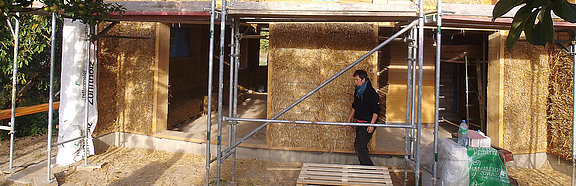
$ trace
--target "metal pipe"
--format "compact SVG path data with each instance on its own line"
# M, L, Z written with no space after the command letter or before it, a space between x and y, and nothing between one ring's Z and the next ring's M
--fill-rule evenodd
M206 142L206 165L205 170L206 168L205 176L206 174L205 185L208 186L210 181L209 175L210 173L210 162L211 156L210 152L211 130L211 122L212 100L212 90L213 76L214 44L214 37L215 15L215 4L216 4L215 0L211 0L210 18L209 49L209 53L208 58L209 56L208 67L209 65L208 74L208 100L207 109L208 107L207 115L207 119Z
M406 117L405 121L407 124L410 123L411 116L410 107L411 109L412 100L410 99L410 95L412 94L411 88L412 90L412 82L411 84L412 78L411 72L412 66L413 61L414 63L413 53L412 55L414 42L413 38L414 30L412 27L410 34L409 35L408 50L407 63L407 78L406 101ZM404 185L406 185L408 180L407 178L408 176L408 167L410 143L410 136L409 129L405 129L405 152L404 157L405 161L404 178Z
M412 53L414 61L412 64L412 85L411 89L412 91L411 98L410 98L412 102L411 107L411 119L410 124L413 125L413 128L417 128L415 126L416 110L416 78L417 62L416 64L417 56L417 51L418 47L417 42L413 43L417 46L416 47L412 47L413 51ZM415 134L414 130L410 130L410 159L414 161L414 138ZM417 29L414 29L414 36L417 37L418 31Z
M435 86L435 108L434 131L434 138L433 145L434 157L432 170L433 172L433 185L436 185L437 175L438 150L438 141L439 119L439 103L440 85L440 81L441 65L440 61L441 57L442 35L442 0L438 0L437 3L437 12L438 10L437 19L436 46L436 51Z
M235 59L233 55L234 54L235 42L234 35L235 29L232 25L230 37L231 35L230 53L232 54L230 55L229 76L229 94L228 111L228 115L229 117L233 117L233 110L232 106L233 98L233 93L234 73L234 65ZM232 144L232 121L228 121L228 145ZM231 20L234 21L234 19Z
M385 45L392 41L392 40L405 32L418 23L415 21L410 24L401 30L396 33L388 39L380 44L376 47L342 70L340 71L317 87L286 108L284 109L270 119L276 119L294 107L319 90L350 69L378 50ZM263 128L268 125L268 123L264 123L250 133L232 146L229 148L234 148L238 146L238 145L246 140L257 132Z
M470 122L469 107L469 91L470 93L469 86L469 82L468 65L468 61L467 56L468 55L464 56L465 60L465 83L466 93L465 91L466 99L466 123L472 123Z
M9 169L13 169L14 136L15 130L15 112L17 85L18 62L19 44L19 35L20 23L18 17L19 19L19 13L16 13L15 22L15 29L13 29L14 49L13 60L12 87L11 113L10 130L9 135L10 133L10 150ZM11 27L11 23L9 18L8 17L7 22Z
M332 122L312 121L290 120L286 120L264 119L242 118L234 118L224 117L222 118L226 121L237 121L250 122L283 123L305 124L331 125L352 126L368 126L379 127L400 128L409 128L413 127L411 125L407 125L402 122L387 122L386 124L378 123L374 124L370 123L358 123L336 122ZM393 124L387 124L389 123L395 123Z
M234 33L236 28L234 24L235 24L235 20L236 19L232 18L233 25L231 27L231 32L230 36L231 38L230 43L231 41L230 48L230 66L229 71L230 75L229 78L229 96L228 109L228 113L229 117L234 117L233 114L233 98L234 90L233 92L234 82L235 84L234 80L235 58L234 56L235 52L235 48L236 42ZM233 121L228 121L228 145L232 144L233 130ZM234 166L232 166L232 180L234 180Z
M53 94L54 86L53 88L54 76L55 51L56 49L56 14L52 12L51 33L51 56L50 61L49 94L49 99L48 122L48 127L47 131L48 135L47 144L47 182L51 182L51 158L52 136L52 131L53 109Z
M424 18L424 3L423 5L424 0L419 0L419 19L418 30L419 28L418 37L418 106L417 110L418 114L417 119L417 126L416 133L417 131L416 142L416 155L415 160L416 158L415 181L415 185L418 186L419 182L420 174L420 159L421 151L420 153L421 139L422 109L423 74L423 60L424 60L423 56L424 48L424 25L425 27Z
M415 47L413 45L412 50L412 59L415 59L412 63L412 85L410 89L411 91L410 100L412 104L410 104L410 111L411 115L410 119L410 123L413 127L411 128L416 128L414 124L416 116L416 64L417 56L418 42L415 38L418 34L418 30L415 28L413 28L412 33L412 38L413 38ZM410 130L410 159L414 161L414 130Z
M87 166L88 142L89 138L88 140L89 131L88 133L89 113L89 79L89 75L91 60L91 41L90 37L92 36L92 26L88 24L88 29L87 36L88 34L87 53L87 61L85 69L85 80L84 84L85 88L85 93L84 91L85 100L84 98L85 104L84 108L85 110L84 115L85 119L84 124L84 141L83 146L84 152L83 156L84 160L84 166Z
M51 147L59 146L60 145L74 141L79 140L84 138L84 136L81 136L68 140L58 143L52 145Z
M235 30L233 34L234 35L234 39L236 44L234 50L234 59L235 57L234 64L235 68L234 69L234 84L233 91L234 89L233 110L233 117L237 117L238 105L238 81L239 73L238 75L239 70L240 58L239 59L240 53L240 44L241 46L240 40L239 25L238 20L235 20L234 23ZM236 151L234 148L233 152L232 167L232 181L234 184L235 180L235 175L236 155ZM236 126L238 122L232 122L233 128L232 139L233 139L231 144L235 143L236 141L236 134L237 130Z
M222 159L221 161L222 153L221 148L222 125L222 109L223 105L222 102L224 70L224 64L225 42L226 16L227 12L226 8L227 4L227 0L222 0L222 8L220 20L220 44L219 67L218 100L218 128L217 133L218 131L217 138L217 156L218 160L217 165L217 185L220 186Z

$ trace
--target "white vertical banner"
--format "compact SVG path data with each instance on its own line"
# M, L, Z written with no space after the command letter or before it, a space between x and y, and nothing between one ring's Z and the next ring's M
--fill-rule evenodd
M98 117L96 98L96 77L97 71L95 46L90 48L90 60L88 73L86 73L88 61L88 48L89 42L87 33L88 26L77 21L72 22L72 19L64 19L62 50L62 63L60 97L58 143L67 141L84 136L86 117L85 119L86 91L88 91L88 141L84 142L83 138L79 140L72 141L58 146L58 151L56 159L56 164L61 165L68 165L83 159L84 153L84 145L86 145L88 155L94 155L94 149L93 142L91 137L97 122ZM88 75L88 85L86 82L86 75Z

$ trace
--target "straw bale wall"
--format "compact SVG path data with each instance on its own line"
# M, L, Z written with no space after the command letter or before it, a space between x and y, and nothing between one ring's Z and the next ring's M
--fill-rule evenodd
M321 23L280 23L270 25L269 72L268 117L274 116L282 110L342 69L363 55L377 45L377 33L371 24ZM354 87L352 77L354 70L363 69L368 72L375 88L377 84L376 72L377 55L372 55L355 67L347 72L279 118L289 120L329 121L336 122L346 122L349 115L353 98ZM354 133L341 126L306 125L288 124L269 124L266 133L266 141L269 146L278 147L327 151L331 152L338 151L353 152Z
M546 142L547 138L546 133L547 129L546 124L547 115L546 111L546 107L548 99L548 87L550 72L549 62L546 48L542 46L535 46L525 42L518 42L513 51L504 50L504 58L502 59L504 63L503 96L503 148L507 149L515 153L523 153L546 152L547 144Z
M98 52L99 67L98 76L99 80L98 85L98 100L99 120L95 130L95 136L117 131L138 133L143 134L150 134L152 129L153 111L154 75L153 67L155 63L155 45L156 23L132 22L121 22L108 32L109 35L134 35L142 33L145 36L151 36L151 39L128 39L102 38L98 40L99 54Z
M574 60L573 56L569 55L562 51L557 47L550 47L549 45L548 50L550 57L550 78L549 86L548 119L548 152L568 160L572 160L572 137L573 97L573 66ZM561 40L569 40L569 36L565 35L559 34Z

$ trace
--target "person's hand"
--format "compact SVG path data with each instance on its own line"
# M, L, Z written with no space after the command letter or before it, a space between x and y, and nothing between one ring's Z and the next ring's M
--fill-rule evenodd
M368 133L372 133L374 131L374 127L370 127L372 126L368 127L367 126L367 131Z

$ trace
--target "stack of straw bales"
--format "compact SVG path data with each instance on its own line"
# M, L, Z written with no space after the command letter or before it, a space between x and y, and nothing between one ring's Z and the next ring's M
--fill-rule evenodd
M377 45L377 34L373 26L369 24L339 23L283 23L270 25L269 70L269 117L273 116L316 87L339 71L359 58ZM285 114L278 119L317 121L346 122L350 112L354 88L352 76L355 69L363 69L369 72L373 85L377 87L376 69L377 57L372 55L355 67L344 74ZM267 129L267 145L275 147L329 151L353 151L354 133L341 126L306 125L288 124L270 124Z
M102 38L98 40L98 44L99 52L98 56L99 62L98 104L99 116L99 121L95 131L95 136L101 135L115 131L141 133L142 134L151 134L152 126L153 101L154 89L154 73L153 69L155 62L155 41L154 36L156 32L156 23L125 22L121 22L108 32L109 35L129 36L141 33L146 36L152 36L152 39L130 39Z
M546 152L546 121L547 117L546 108L548 96L548 86L550 71L547 52L545 47L532 45L526 42L519 42L510 53L507 49L504 54L504 104L503 127L504 131L503 138L503 147L515 153L523 153Z
M568 160L572 160L572 132L573 128L572 124L573 110L573 70L574 58L562 51L558 47L548 47L548 52L550 56L550 74L548 106L547 110L548 114L548 152ZM568 35L560 35L560 39L567 40L569 39Z

